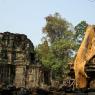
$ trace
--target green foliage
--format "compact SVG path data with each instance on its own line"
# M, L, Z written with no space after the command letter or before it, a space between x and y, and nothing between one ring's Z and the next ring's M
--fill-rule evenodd
M72 58L73 53L72 50L73 52L76 48L76 45L73 38L74 38L74 33L70 27L72 26L73 27L71 24L64 19L62 18L61 17L57 12L56 14L52 15L46 17L46 24L44 28L43 27L43 32L46 36L44 37L45 39L42 43L41 45L40 43L36 49L37 52L39 56L39 58L43 65L47 68L51 69L56 77L60 76L61 78L64 72L66 75L68 71L68 64L67 64Z
M64 31L67 31L68 28L69 26L68 22L67 21L61 18L61 16L57 13L54 14L54 16L50 15L46 17L46 26L43 28L43 33L45 33L47 37L48 37L51 43L53 43L56 40L61 38L64 37L69 34L68 33L65 34L65 32ZM65 34L65 35L64 34ZM63 36L64 35L64 36Z
M39 57L40 62L47 68L52 70L54 75L54 77L62 77L63 73L64 74L66 75L69 72L68 65L67 63L71 61L73 59L74 55L74 50L75 52L78 48L80 44L80 39L82 39L84 34L84 32L88 24L84 21L82 21L76 26L75 27L75 32L73 26L69 22L62 18L61 17L57 12L56 14L47 16L46 19L46 24L44 28L43 27L43 32L46 36L44 38L43 36L44 40L41 45L40 43L37 48L36 46L36 51Z
M51 47L54 54L55 54L57 58L62 59L64 58L62 57L65 57L70 58L71 56L71 50L75 49L75 45L73 40L67 39L61 39L56 41L51 45Z
M54 58L52 58L52 54L50 54L50 50L48 44L48 42L46 41L42 42L44 43L37 45L39 46L35 48L35 50L38 56L39 60L46 68L50 68L52 63L51 62L53 61L50 61Z
M84 32L85 32L88 25L86 21L81 21L80 23L75 26L75 31L76 31L75 35L75 39L78 45L79 44L80 44L84 36Z

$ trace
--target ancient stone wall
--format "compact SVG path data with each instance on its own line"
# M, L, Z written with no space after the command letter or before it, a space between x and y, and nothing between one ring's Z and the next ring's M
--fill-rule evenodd
M32 65L30 66L29 66L28 70L27 74L28 72L27 77L27 88L38 87L40 86L42 82L41 78L43 78L43 76L41 75L43 75L42 71L42 67L38 65L39 66Z
M26 79L25 81L26 75L25 77L26 73L26 65L19 64L21 65L14 65L16 66L15 75L14 85L18 88L19 87L25 87L26 83L25 85Z
M4 84L5 80L7 80L9 84L10 83L14 84L17 88L20 87L24 87L28 88L37 87L41 85L41 83L45 81L44 77L48 74L46 72L44 75L44 71L41 65L37 61L35 57L34 47L32 43L27 37L26 35L22 34L15 34L7 32L3 33L0 33L0 69L1 67L0 72L0 80L4 80L2 81ZM14 71L12 73L13 68L10 68L13 66L14 67ZM45 80L49 79L46 77L47 79Z
M0 85L4 85L13 84L15 79L15 66L11 64L0 64Z
M26 35L22 34L15 34L7 32L3 33L0 33L0 63L13 64L17 64L15 65L20 64L29 64L33 63L34 59L34 47L32 43L27 37Z
M18 89L18 87L24 87L28 88L39 87L43 81L42 79L44 78L43 75L43 70L41 66L39 65L16 65L16 70L15 74L16 72L15 79L15 83L14 83Z

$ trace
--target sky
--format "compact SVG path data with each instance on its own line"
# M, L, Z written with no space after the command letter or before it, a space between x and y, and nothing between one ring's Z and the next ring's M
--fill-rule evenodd
M15 33L26 34L29 39L31 39L31 40L36 47L40 42L41 44L41 38L45 35L42 32L42 28L46 25L45 18L47 16L56 12L57 12L64 18L75 26L76 25L82 20L84 20L88 22L90 24L95 24L95 2L91 2L88 0L0 0L0 32L5 32L7 31Z

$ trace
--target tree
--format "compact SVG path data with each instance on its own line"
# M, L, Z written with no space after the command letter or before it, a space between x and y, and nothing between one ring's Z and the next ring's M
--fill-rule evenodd
M42 64L47 68L52 70L56 78L57 77L62 77L63 73L67 74L69 70L68 67L68 61L69 63L72 59L73 60L76 50L78 50L80 44L82 40L84 35L84 31L87 29L85 28L89 25L85 22L87 21L82 21L73 28L73 25L64 19L57 13L53 14L55 15L50 15L45 18L46 20L46 24L43 29L43 33L45 34L44 40L43 40L41 45L40 43L36 49L37 52L39 56L39 58Z
M81 43L84 36L84 34L88 25L86 21L81 21L80 23L75 26L75 32L76 30L75 36L76 44L79 44L80 46L80 42Z
M69 23L64 19L62 19L60 15L57 13L55 13L54 16L52 15L47 16L46 19L46 24L44 28L43 29L43 33L45 33L47 37L48 37L50 42L52 43L56 40L64 37L68 35L69 34L65 34L67 33L63 31L67 31L68 27L69 27Z
M54 57L51 52L50 48L47 41L46 40L41 43L43 44L39 44L35 49L36 53L38 56L39 60L44 66L45 67L48 69L51 69L51 65L54 63L52 63L54 59Z
M73 31L74 29L70 27L73 27L72 24L71 24L60 16L57 12L56 14L47 16L46 19L46 24L44 28L43 27L43 32L46 36L45 35L45 40L42 44L38 45L37 50L39 54L40 58L40 59L42 63L45 67L49 68L54 71L56 76L60 76L60 78L63 73L64 72L68 72L68 64L67 64L72 58L73 52L71 51L74 51L76 46L75 47L75 42L73 38L74 38L74 33ZM48 46L48 50L47 48Z

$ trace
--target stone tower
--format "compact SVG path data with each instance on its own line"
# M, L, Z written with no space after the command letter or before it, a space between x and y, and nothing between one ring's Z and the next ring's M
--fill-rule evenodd
M7 32L3 33L0 33L0 63L7 64L12 64L17 65L19 64L28 65L32 63L34 63L34 47L32 43L27 37L26 35L22 34L15 34Z

